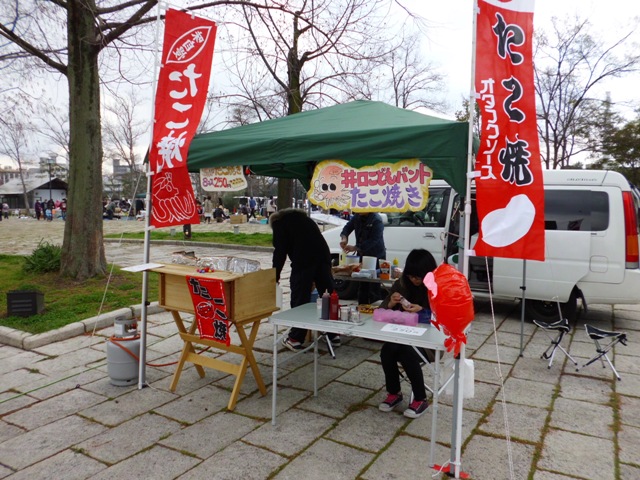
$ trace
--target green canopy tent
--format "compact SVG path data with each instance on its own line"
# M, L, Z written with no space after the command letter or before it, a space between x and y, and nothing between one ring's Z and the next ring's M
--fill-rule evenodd
M282 178L296 178L308 189L316 163L325 160L343 160L355 168L382 162L393 162L406 159L418 158L433 170L435 178L445 179L457 192L465 192L466 186L468 123L447 120L391 106L381 102L362 100L304 112L289 116L225 130L196 135L190 146L187 163L189 171L196 172L203 168L242 165L248 166L254 174Z

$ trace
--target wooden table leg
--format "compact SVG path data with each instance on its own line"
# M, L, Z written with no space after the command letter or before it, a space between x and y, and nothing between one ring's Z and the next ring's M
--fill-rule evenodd
M228 405L228 410L234 410L247 369L247 364L250 365L260 391L262 396L266 395L266 388L253 353L253 345L255 341L261 320L253 321L253 323L249 337L245 333L243 325L237 325L236 328L238 334L244 351L241 355L243 357L240 363L236 379Z
M194 346L191 342L185 340L185 342L169 388L171 392L174 392L176 388L187 357L189 353L196 353ZM195 318L187 332L179 312L175 311L171 311L175 323L180 333L186 333L193 334L198 326ZM200 377L204 379L205 373L203 367L199 365L194 365Z

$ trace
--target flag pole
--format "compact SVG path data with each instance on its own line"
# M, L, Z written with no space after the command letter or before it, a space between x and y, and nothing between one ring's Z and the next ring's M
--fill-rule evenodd
M474 0L473 7L472 37L471 78L470 90L468 106L468 116L469 120L467 161L465 202L464 211L464 227L463 240L462 273L468 278L469 274L470 238L470 220L472 211L471 198L471 188L472 180L475 176L473 156L473 142L474 136L473 127L475 120L475 108L476 100L475 85L476 49L477 11L478 11L477 0Z
M473 1L472 41L471 78L468 112L469 121L468 138L467 168L464 215L463 256L463 273L468 280L469 272L470 241L471 195L471 183L474 176L473 151L473 128L475 112L475 84L476 44L477 15L478 9L477 0ZM455 359L455 374L454 396L452 426L452 438L449 467L449 474L459 479L462 473L461 464L462 423L464 391L463 393L462 368L465 361L465 349L463 345L459 355Z
M140 335L140 349L138 371L138 389L143 389L146 385L146 351L147 337L148 293L149 271L145 269L142 273L143 277L142 282L141 316ZM147 178L147 186L145 202L145 221L143 255L143 264L150 264L150 233L151 227L150 222L152 205L151 198L151 185L152 175L150 162L148 159L146 168ZM162 2L158 2L157 7L154 65L153 85L152 90L153 94L151 98L155 98L159 66L158 52L159 46L159 36L161 20ZM152 102L151 119L151 141L153 141L153 130L155 123L155 102Z

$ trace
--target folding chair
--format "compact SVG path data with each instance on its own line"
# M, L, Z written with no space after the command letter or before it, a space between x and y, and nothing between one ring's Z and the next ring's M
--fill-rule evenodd
M551 341L551 343L545 352L541 356L541 358L550 360L548 365L548 369L551 368L557 348L559 349L578 367L578 362L562 347L561 343L563 338L570 330L569 321L565 318L552 323L547 323L534 319L533 323L542 329ZM548 333L553 331L558 333L555 338Z
M626 346L627 344L627 340L626 333L602 330L587 324L585 324L586 333L595 343L597 354L582 367L583 368L593 363L600 358L603 368L607 368L603 360L603 356L619 381L622 380L607 354L613 347L619 343ZM600 342L607 340L610 342L602 347Z

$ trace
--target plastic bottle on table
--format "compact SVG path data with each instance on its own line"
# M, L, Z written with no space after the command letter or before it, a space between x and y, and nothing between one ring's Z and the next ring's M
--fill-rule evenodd
M336 291L337 290L334 290L330 297L329 315L329 319L332 320L338 320L339 316L339 297Z
M400 277L399 270L399 262L397 258L394 258L391 269L391 277L392 279L396 279Z
M320 318L325 320L329 320L330 297L330 296L328 292L329 291L325 291L322 296L322 299L321 314Z

